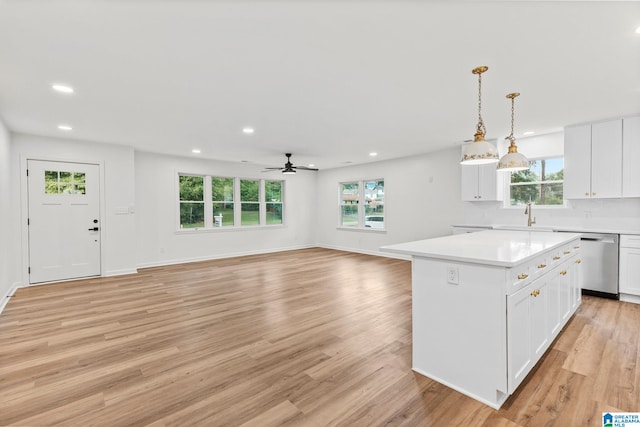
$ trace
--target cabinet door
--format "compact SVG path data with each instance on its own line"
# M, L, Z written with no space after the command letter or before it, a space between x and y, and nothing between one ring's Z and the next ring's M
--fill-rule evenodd
M548 297L547 304L548 312L547 316L548 328L548 332L549 336L553 337L557 335L561 328L561 314L560 316L561 309L560 305L562 281L562 277L560 274L561 268L554 268L549 274L550 279L547 288Z
M593 124L591 132L591 198L617 198L622 197L622 119Z
M531 326L532 318L532 293L532 284L507 297L508 353L508 390L509 394L513 393L517 387L522 381L533 366L532 353L532 330Z
M591 194L591 125L570 126L564 129L564 198L571 199L590 198Z
M572 286L573 264L573 260L560 267L558 274L558 297L559 321L560 327L553 334L559 333L562 328L566 323L571 312Z
M640 162L640 116L636 117L626 118L623 121L623 146L622 187L623 197L640 197L640 168L637 166Z
M461 195L462 201L478 201L478 181L479 177L478 166L474 165L461 165Z
M504 176L505 174L497 172L495 164L478 165L478 184L479 201L499 201L503 200L503 190Z
M531 346L533 351L532 360L534 364L537 362L547 349L551 341L549 330L550 330L548 318L549 308L549 302L551 298L550 285L550 277L543 277L531 283L536 286L531 292L537 291L532 296L531 300L532 304L532 309L531 336L532 342Z
M622 293L640 296L640 248L620 248L619 269L619 292Z

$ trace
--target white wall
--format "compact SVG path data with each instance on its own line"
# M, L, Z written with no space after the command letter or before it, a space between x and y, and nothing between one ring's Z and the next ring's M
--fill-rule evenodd
M26 224L28 202L25 171L27 159L54 160L61 160L101 164L102 186L103 191L101 204L102 274L106 276L136 272L136 259L135 248L136 236L134 212L119 214L123 209L135 211L134 174L134 150L130 147L84 141L77 141L18 134L12 134L11 169L12 199L16 201L13 207L14 222L12 226L20 231L20 260L22 284L28 285L28 277L26 269L28 263L28 238Z
M14 288L18 286L20 281L19 272L19 267L17 266L16 249L14 245L19 236L16 225L13 221L12 209L18 203L18 199L12 198L11 185L11 175L10 171L11 159L11 147L10 134L0 117L0 312L9 300L8 296L13 293Z
M151 266L269 252L314 246L313 234L315 219L315 188L316 172L299 172L295 175L283 175L278 172L263 173L258 165L169 156L144 152L135 152L135 172L137 213L136 218L138 267ZM285 179L285 226L231 229L223 228L197 232L187 231L177 232L177 176L179 172L257 179Z
M385 245L452 234L450 225L463 220L463 210L460 193L461 177L459 161L459 147L414 157L320 171L318 176L316 205L318 214L316 232L316 241L319 246L366 253L379 254L378 247ZM376 178L385 178L385 232L344 230L337 227L339 222L338 197L338 186L340 182Z

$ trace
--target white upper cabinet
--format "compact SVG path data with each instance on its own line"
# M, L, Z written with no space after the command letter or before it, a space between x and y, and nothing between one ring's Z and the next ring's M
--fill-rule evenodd
M461 191L462 201L501 201L503 198L503 176L497 172L495 163L491 164L477 165L462 165L461 180Z
M640 197L640 167L638 166L640 163L640 116L625 118L623 121L623 153L622 176L622 187L623 197Z
M622 198L622 119L610 121L569 127L565 128L564 181L564 198L569 199L600 198Z

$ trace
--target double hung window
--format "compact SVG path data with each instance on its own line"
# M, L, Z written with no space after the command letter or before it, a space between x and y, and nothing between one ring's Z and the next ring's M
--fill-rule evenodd
M267 225L283 225L283 206L284 182L275 180L245 179L204 175L178 174L179 194L179 229L192 229L227 228Z
M384 179L372 179L370 180L365 180L339 183L339 190L340 218L339 223L339 227L353 228L376 229L381 230L385 229L384 194Z

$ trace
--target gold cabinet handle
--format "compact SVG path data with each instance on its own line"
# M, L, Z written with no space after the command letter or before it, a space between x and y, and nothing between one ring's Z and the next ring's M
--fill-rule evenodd
M579 249L580 247L581 246L577 245L572 248L576 249Z
M547 267L546 266L546 264L541 264L536 267L540 269Z
M535 290L533 290L530 295L534 297L537 297L540 293L541 292L537 289Z
M585 192L585 196L589 196L589 193L587 192Z
M570 251L565 251L563 252L566 256L566 254L570 254Z
M527 278L528 276L528 274L522 273L517 276L519 280L522 280Z
M553 260L558 260L561 258L559 256L555 256L554 255Z
M597 194L594 192L590 193L594 196Z
M577 259L575 262L576 264L580 264L581 263L581 259Z
M562 270L561 272L560 270L560 274L564 276L565 274L566 276L567 272L566 270Z

